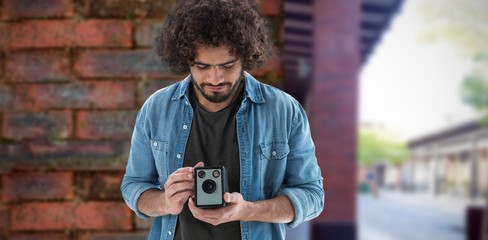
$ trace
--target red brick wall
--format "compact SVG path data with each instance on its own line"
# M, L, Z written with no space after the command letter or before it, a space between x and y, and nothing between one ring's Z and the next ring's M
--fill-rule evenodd
M132 130L137 111L145 100L152 92L182 78L165 73L154 49L154 42L158 27L176 0L2 0L0 18L0 239L112 239L123 236L132 239L145 239L150 222L138 219L125 205L120 194L119 187L125 168ZM270 26L278 50L282 47L281 24L282 0L259 0L260 7L270 20ZM278 85L282 76L281 59L278 53L263 69L254 72L266 81Z

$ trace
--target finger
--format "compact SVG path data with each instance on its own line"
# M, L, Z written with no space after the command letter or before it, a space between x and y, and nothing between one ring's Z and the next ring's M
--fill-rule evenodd
M179 193L190 191L193 195L194 183L190 181L186 181L184 182L180 182L171 184L166 190L166 191L169 195L171 197Z
M172 174L177 173L186 173L191 172L193 171L193 167L183 167L181 168L180 168L173 172Z
M182 172L176 173L171 174L168 178L164 185L165 189L167 189L172 185L176 183L183 182L191 182L193 181L193 177L191 173L187 172Z
M168 178L168 182L169 181L176 183L177 182L192 181L193 177L191 173L189 172L184 172L180 173L175 173L171 174Z
M236 203L240 201L241 197L242 196L238 193L232 193L226 192L224 195L224 201L228 203Z
M190 210L193 214L194 215L195 215L194 210L196 207L194 202L193 197L190 197L188 200L188 206Z
M193 198L190 198L189 201L188 205L191 212L193 216L201 221L206 222L215 226L221 224L221 219L219 214L217 214L218 209L207 210L198 208L195 205Z
M166 193L167 201L173 204L178 203L178 205L181 205L185 203L194 193L192 189L181 189L183 190L178 190L174 192L171 192L167 191Z
M225 194L224 192L224 200L227 204L228 203L232 202L232 195L230 193L226 192Z
M204 165L204 163L203 162L199 162L193 167L203 167Z
M179 168L168 177L167 182L175 182L188 180L192 181L193 179L193 171L194 167L186 167L182 168ZM197 167L203 166L203 162L199 162L194 166Z
M173 197L172 195L172 200L181 204L183 204L193 195L193 191L189 190L185 190L187 191L181 191L176 194Z
M193 171L193 167L187 167L183 168L180 168L175 171L169 175L167 181L180 181L187 177L192 178Z

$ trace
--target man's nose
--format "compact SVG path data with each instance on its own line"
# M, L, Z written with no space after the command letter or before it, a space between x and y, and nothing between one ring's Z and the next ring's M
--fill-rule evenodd
M216 85L221 83L224 81L223 72L220 66L211 66L210 74L209 79L208 81L213 84Z

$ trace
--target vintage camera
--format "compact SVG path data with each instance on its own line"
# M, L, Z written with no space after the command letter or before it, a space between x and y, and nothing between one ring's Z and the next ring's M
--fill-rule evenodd
M224 193L228 191L228 186L227 171L224 166L205 166L203 167L198 167L194 168L195 203L197 207L202 208L213 208L224 207L226 204L223 198Z

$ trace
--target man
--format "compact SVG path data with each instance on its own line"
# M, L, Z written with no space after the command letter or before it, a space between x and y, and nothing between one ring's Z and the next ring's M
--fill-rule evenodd
M264 21L253 2L241 0L182 0L167 18L158 41L160 56L172 72L178 74L191 73L184 80L157 91L145 103L139 112L133 134L130 154L121 188L124 199L130 208L141 218L155 217L150 233L149 239L285 239L285 226L294 227L319 215L324 207L324 198L321 173L315 155L315 151L306 114L298 102L285 93L273 87L260 83L245 71L265 64L270 52L271 46ZM229 191L224 194L225 207L210 209L197 208L194 201L193 168L206 165L223 165L228 169Z

